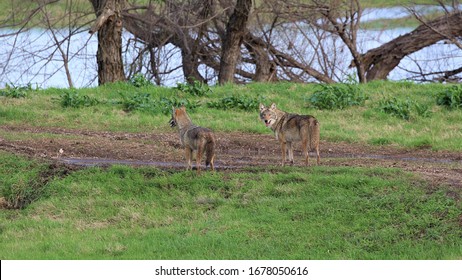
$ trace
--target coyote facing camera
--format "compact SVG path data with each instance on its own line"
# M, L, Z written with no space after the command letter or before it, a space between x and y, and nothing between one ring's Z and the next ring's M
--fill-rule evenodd
M271 106L267 107L260 103L260 119L275 133L276 139L280 141L282 156L282 165L285 166L286 157L286 153L288 153L289 160L292 164L294 162L293 151L293 142L297 141L301 141L302 149L305 160L305 165L308 165L309 161L309 151L315 150L317 157L317 165L320 161L319 145L320 133L320 125L316 118L310 115L299 115L285 112L276 108L276 104L272 102Z
M206 168L209 164L212 171L214 170L215 144L215 138L212 131L210 129L194 125L188 115L184 106L177 108L172 107L172 116L169 122L170 126L173 127L177 126L179 131L180 140L185 150L185 156L187 165L186 170L192 170L192 157L193 151L197 151L196 156L196 169L198 174L200 174L200 163L204 150L206 155Z

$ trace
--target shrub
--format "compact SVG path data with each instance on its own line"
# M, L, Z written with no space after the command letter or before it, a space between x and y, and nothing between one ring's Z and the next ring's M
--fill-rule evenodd
M212 108L225 110L234 109L238 109L246 111L254 111L258 109L260 103L264 102L264 97L260 96L260 95L255 98L245 96L233 95L234 96L225 97L217 101L211 101L207 102L207 107Z
M122 100L120 103L122 106L123 110L128 112L136 110L147 110L152 109L156 106L152 100L151 95L147 93L142 93L136 92L133 94L127 95L123 94L125 93L119 92L120 97L121 96Z
M177 83L177 86L174 88L182 92L190 94L194 96L196 96L201 97L206 95L212 93L212 92L208 85L204 83L202 83L196 80L192 84L188 83Z
M162 97L156 100L148 93L135 93L128 96L120 92L119 93L122 98L121 104L123 108L123 110L128 112L137 110L144 111L148 111L152 113L162 113L166 115L171 114L172 106L177 107L184 106L188 108L189 110L193 110L199 106L199 102L193 102L185 98L169 97L170 98Z
M444 106L449 109L455 109L462 108L462 87L461 85L457 85L449 88L442 92L437 95L437 99L436 101L437 105Z
M379 110L385 113L401 118L408 121L411 117L411 113L414 112L419 116L424 117L429 117L431 113L430 108L428 105L416 103L408 98L405 100L400 100L395 97L384 99L379 101Z
M60 94L59 100L62 107L66 108L67 107L76 108L93 106L98 104L101 102L97 99L92 97L90 97L87 95L81 95L74 89L71 89L67 90L63 90L63 94Z
M27 95L28 91L32 91L33 90L30 84L29 84L26 86L16 86L7 84L5 89L0 90L0 96L3 96L13 98L23 98L27 97Z
M411 111L411 103L409 99L405 101L399 100L395 97L391 97L393 98L384 99L379 101L379 109L383 112L403 119L408 120L410 119Z
M198 101L194 102L184 98L180 98L172 97L168 98L162 97L158 102L158 106L161 112L165 115L169 115L172 111L172 107L179 107L184 106L189 110L194 110L201 105Z
M138 87L152 86L153 85L152 82L145 78L141 73L138 73L131 77L129 81L133 86Z
M320 89L314 92L308 99L308 100L312 107L319 109L325 109L329 110L338 109L343 109L352 106L363 105L368 98L359 88L358 84L354 83L341 83L339 84L320 84L319 87Z

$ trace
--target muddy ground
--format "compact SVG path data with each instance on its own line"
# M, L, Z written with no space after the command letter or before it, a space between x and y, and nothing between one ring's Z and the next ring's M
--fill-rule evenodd
M148 165L164 168L180 169L184 167L184 157L177 133L173 130L167 133L128 133L100 132L54 128L0 126L0 149L11 152L37 158L42 158L72 166L105 165L115 164ZM389 146L370 146L362 144L336 143L321 141L320 147L321 153L321 165L330 166L352 166L365 167L372 166L395 167L418 174L422 178L429 181L434 188L442 184L457 188L459 192L462 187L462 153L439 151L433 151L429 148L417 149L406 149ZM217 141L217 147L215 163L217 170L237 171L242 168L252 166L268 166L280 164L280 149L277 141L272 134L263 135L233 132L235 133L216 133ZM300 146L296 144L295 159L295 166L303 165ZM315 164L315 158L312 152L310 159L310 164Z

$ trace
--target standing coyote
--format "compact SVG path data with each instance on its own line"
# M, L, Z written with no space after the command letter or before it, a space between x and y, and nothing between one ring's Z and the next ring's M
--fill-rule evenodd
M200 163L204 150L206 154L206 168L209 164L212 170L214 170L215 142L215 137L210 129L201 127L194 125L186 112L186 108L183 106L180 108L176 108L172 107L172 117L169 122L171 127L178 126L181 144L184 146L187 165L186 171L193 168L191 163L193 151L197 150L196 159L196 165L197 173L200 174Z
M292 142L301 140L303 153L305 160L305 165L308 165L309 157L309 151L315 150L317 154L317 165L320 161L319 145L320 133L319 123L314 116L306 115L301 115L288 113L276 108L276 104L272 103L270 107L266 107L262 104L260 104L260 119L264 122L266 126L271 128L281 145L282 155L282 165L284 166L286 158L286 149L288 154L289 160L292 164L294 162Z

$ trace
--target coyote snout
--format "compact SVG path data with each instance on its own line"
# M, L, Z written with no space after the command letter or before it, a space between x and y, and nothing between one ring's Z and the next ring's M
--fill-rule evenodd
M275 134L280 143L282 152L282 165L285 165L286 157L286 153L288 153L289 160L292 164L294 162L293 153L293 148L292 143L296 141L301 141L303 153L305 160L305 164L308 165L309 161L309 151L315 150L317 154L317 164L320 164L319 142L320 134L320 125L314 116L306 115L301 115L288 113L276 108L276 104L272 103L271 107L266 107L262 104L260 104L260 118Z

